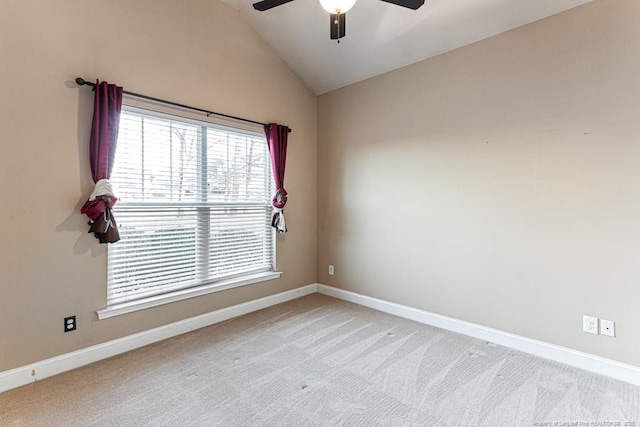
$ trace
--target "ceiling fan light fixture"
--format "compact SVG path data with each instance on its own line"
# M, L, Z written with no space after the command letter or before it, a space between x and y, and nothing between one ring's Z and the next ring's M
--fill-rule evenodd
M331 14L343 14L349 11L355 4L356 0L319 0L321 5L325 10Z

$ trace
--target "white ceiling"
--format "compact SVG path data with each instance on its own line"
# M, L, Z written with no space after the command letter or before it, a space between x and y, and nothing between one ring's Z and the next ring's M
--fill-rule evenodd
M296 0L264 12L255 11L252 6L253 0L222 0L241 13L314 93L318 95L460 47L588 2L593 0L425 0L425 4L416 11L397 6L378 0L358 0L355 5L346 15L346 36L338 43L329 37L329 14L322 9L318 0Z

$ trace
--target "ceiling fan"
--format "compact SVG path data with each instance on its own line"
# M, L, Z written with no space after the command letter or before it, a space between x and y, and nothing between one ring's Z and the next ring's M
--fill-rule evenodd
M345 37L346 31L346 12L352 8L357 0L319 0L323 8L330 13L330 39L340 42L340 38ZM294 0L263 0L253 4L254 9L261 11L265 11L289 2ZM424 4L424 0L380 0L382 1L407 8L414 10L418 9Z

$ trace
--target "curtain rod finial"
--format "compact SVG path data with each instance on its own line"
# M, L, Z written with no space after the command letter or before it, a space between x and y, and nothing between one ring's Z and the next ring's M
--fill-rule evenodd
M88 83L82 78L79 77L75 79L76 84L80 86L85 85Z

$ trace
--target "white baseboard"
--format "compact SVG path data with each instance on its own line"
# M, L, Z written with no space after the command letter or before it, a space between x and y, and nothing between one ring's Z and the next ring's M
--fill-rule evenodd
M0 392L14 388L89 364L169 338L313 293L319 293L432 326L455 332L494 343L520 351L640 386L640 367L634 366L560 346L536 340L437 314L320 284L312 284L292 290L229 307L135 334L27 365L0 373Z
M404 318L490 342L588 371L640 386L640 367L635 366L583 352L525 337L445 316L386 301L352 292L320 284L317 284L317 292L332 297L361 305Z
M101 360L188 332L297 298L317 292L317 285L313 284L299 288L236 305L194 317L121 338L48 359L3 372L0 372L0 392L8 390Z

